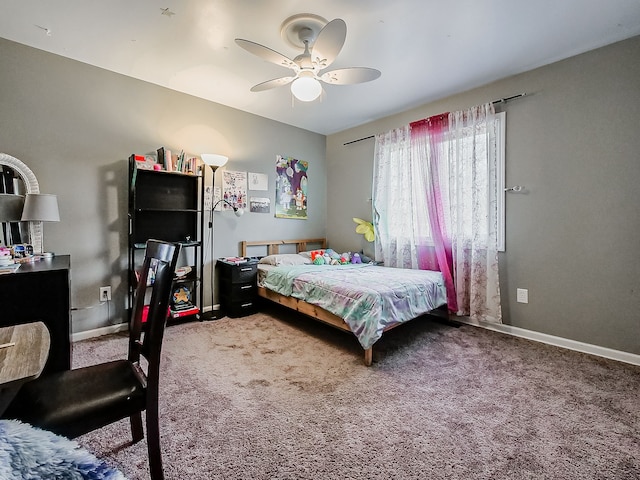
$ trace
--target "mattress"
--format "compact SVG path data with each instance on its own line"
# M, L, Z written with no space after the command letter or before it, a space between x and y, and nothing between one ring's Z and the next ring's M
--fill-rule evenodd
M342 318L357 338L363 348L368 349L382 336L384 330L417 317L446 304L446 291L441 273L434 271L403 269L366 264L328 265L268 265L260 264L259 269L259 285L286 296L290 296L322 308Z

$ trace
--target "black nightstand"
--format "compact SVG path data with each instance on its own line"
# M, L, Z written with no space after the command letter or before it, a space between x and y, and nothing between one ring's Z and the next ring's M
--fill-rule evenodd
M242 263L227 262L223 258L216 261L216 267L218 271L220 306L223 313L230 317L240 317L254 313L257 309L257 273L258 259L250 259Z

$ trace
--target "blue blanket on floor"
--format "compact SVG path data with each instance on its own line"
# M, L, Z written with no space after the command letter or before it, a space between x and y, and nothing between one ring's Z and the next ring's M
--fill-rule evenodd
M0 420L0 479L7 480L65 479L110 480L126 480L125 476L118 470L109 466L81 447L75 442L52 433L15 420Z

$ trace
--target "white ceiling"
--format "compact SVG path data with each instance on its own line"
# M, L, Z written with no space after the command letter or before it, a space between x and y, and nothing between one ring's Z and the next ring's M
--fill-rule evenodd
M127 0L0 0L0 37L315 132L327 135L633 36L640 34L640 0L334 0L312 1L288 0ZM308 104L293 101L288 86L254 94L248 90L255 84L289 74L290 70L262 60L235 45L234 38L250 39L292 58L299 53L280 37L280 25L289 16L302 13L318 14L328 20L341 17L347 23L347 37L343 49L330 69L357 66L380 69L382 76L373 82L350 86L326 85L322 99ZM162 14L165 7L174 15Z

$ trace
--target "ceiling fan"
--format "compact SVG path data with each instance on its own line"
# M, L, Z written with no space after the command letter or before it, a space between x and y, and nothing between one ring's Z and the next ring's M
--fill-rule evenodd
M323 71L332 64L343 47L346 37L346 24L341 18L327 22L324 18L311 14L300 14L288 18L281 26L281 35L289 43L298 48L303 48L304 52L292 59L270 48L252 41L238 38L234 40L240 47L257 56L272 63L292 69L293 74L257 84L251 88L251 92L258 92L290 84L292 94L301 101L309 102L318 98L323 90L321 82L334 85L345 85L363 83L377 79L381 74L380 70L364 67L352 67Z

